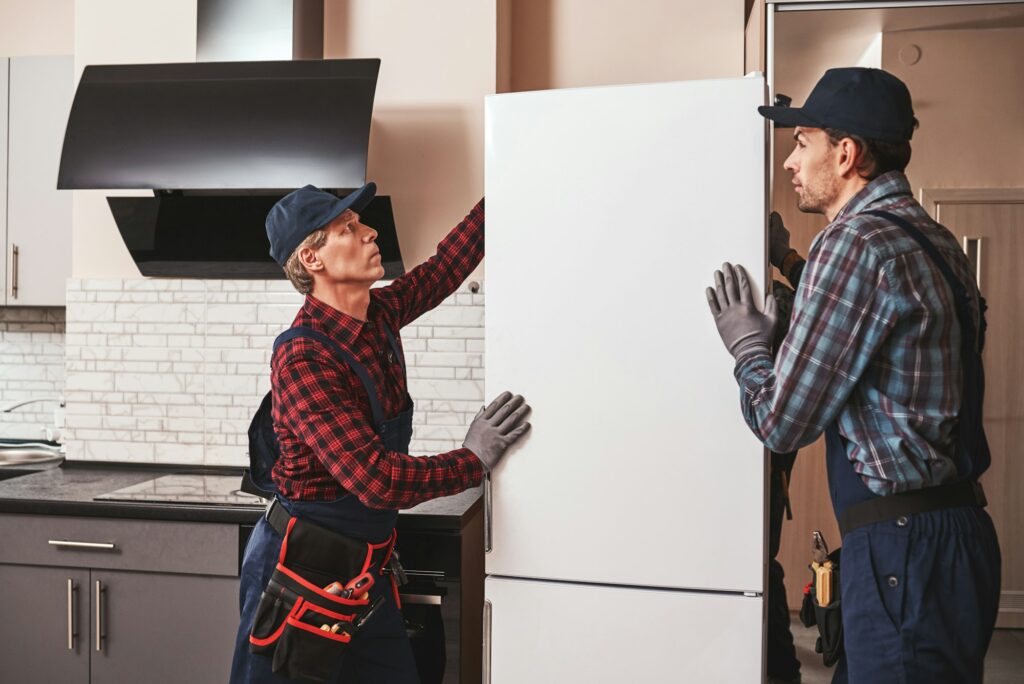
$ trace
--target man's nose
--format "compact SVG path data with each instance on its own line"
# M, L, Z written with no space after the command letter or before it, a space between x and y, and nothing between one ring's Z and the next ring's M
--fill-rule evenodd
M377 231L371 227L364 224L361 224L364 230L364 241L369 242L375 241L378 235Z
M793 173L796 173L798 169L796 163L794 159L795 155L795 149L787 158L783 166L784 169Z

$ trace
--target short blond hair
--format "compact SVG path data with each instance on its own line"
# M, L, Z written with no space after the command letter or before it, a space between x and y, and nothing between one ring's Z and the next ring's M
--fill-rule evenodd
M326 229L318 229L305 238L289 257L284 266L284 273L298 292L304 295L310 294L314 282L312 276L299 259L299 252L304 248L318 249L326 243L328 233Z

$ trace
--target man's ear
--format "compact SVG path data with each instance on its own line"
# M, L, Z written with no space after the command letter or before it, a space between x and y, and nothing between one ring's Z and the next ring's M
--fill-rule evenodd
M324 266L323 262L320 258L317 250L310 247L302 247L298 253L298 259L304 268L311 273L323 270Z
M835 159L837 166L837 172L840 177L849 177L855 175L859 175L859 168L861 164L861 159L864 151L858 143L851 138L843 138L836 144Z

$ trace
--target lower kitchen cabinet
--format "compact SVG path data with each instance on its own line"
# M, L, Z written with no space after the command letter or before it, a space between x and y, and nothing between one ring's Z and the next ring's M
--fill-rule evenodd
M92 571L89 590L92 607L89 641L91 684L134 682L156 684L188 682L192 684L223 683L228 679L238 621L238 579L234 578L125 572ZM97 596L100 616L96 622Z
M0 602L0 681L24 684L122 684L126 682L209 684L227 682L238 623L238 526L172 522L19 515L0 518Z
M88 620L90 614L88 593L89 571L75 568L58 568L14 565L0 565L0 592L3 618L0 623L0 680L7 682L58 682L71 684L89 681Z
M0 565L0 584L3 588L5 620L0 621L0 668L2 680L23 683L99 683L146 682L152 684L223 682L228 678L235 633L238 623L238 580L232 578L9 565Z

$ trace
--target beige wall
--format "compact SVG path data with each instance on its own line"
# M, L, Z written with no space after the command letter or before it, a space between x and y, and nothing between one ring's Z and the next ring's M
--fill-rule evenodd
M678 0L514 0L511 4L511 89L516 91L640 82L648 82L741 76L744 68L744 3L740 1Z
M166 0L156 3L133 0L76 0L74 20L76 83L84 67L91 64L108 64L186 62L195 60L196 32L196 0ZM72 247L72 276L78 278L122 278L139 277L139 272L122 240L105 199L108 192L100 189L74 192ZM116 193L123 196L133 193L120 190ZM141 191L137 194L151 194L151 191Z
M380 57L382 61L370 146L368 176L393 198L402 251L408 267L432 255L438 240L465 214L483 191L483 103L485 95L508 90L735 76L743 73L744 37L744 3L695 0L448 0L426 3L410 0L325 0L325 58ZM141 3L130 0L76 0L74 34L77 74L88 63L129 63L195 60L196 0ZM72 272L75 277L134 277L138 275L107 208L103 190L75 192Z
M913 138L913 156L907 174L916 192L921 188L1024 187L1024 162L1020 159L1024 145L1024 28L902 32L885 34L882 52L883 67L903 79L911 91L917 117L922 124ZM915 65L906 64L900 57L901 50L910 50L912 45L920 49L920 58Z
M498 92L624 83L739 76L743 73L744 33L743 3L700 0L451 0L422 4L405 0L326 0L325 5L325 57L382 57L370 147L368 178L378 181L382 192L392 195L405 265L412 266L432 254L437 242L479 197L483 189L483 97Z
M0 57L19 56L73 54L74 0L0 0Z
M382 194L391 194L403 257L407 268L429 257L448 230L465 215L483 193L483 97L496 91L496 3L477 0L447 0L423 3L406 0L326 0L325 5L325 58L379 57L382 61L374 107L368 163L368 179L376 181Z

